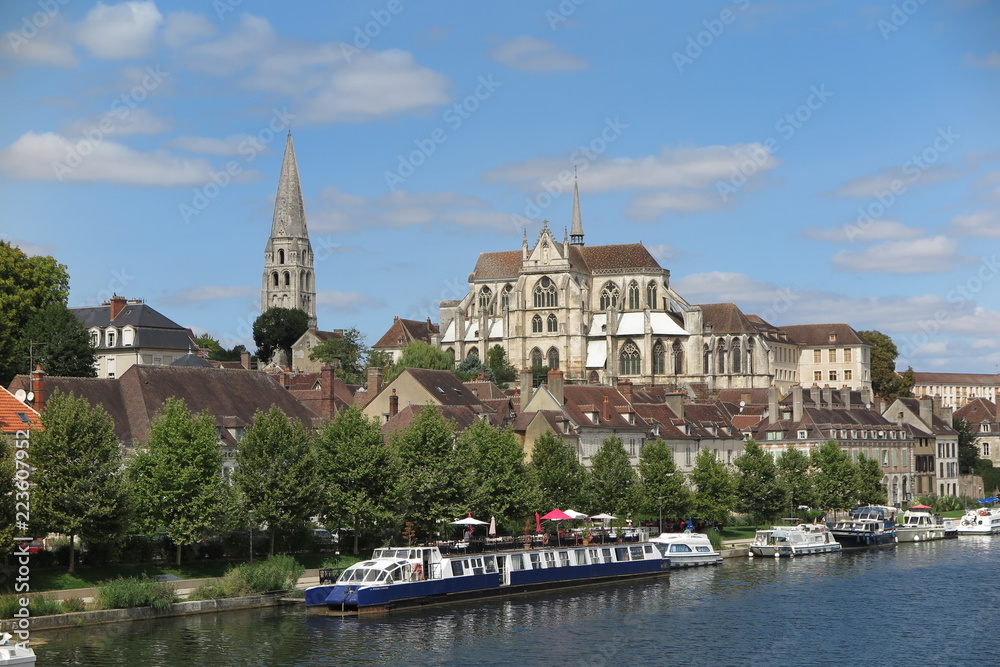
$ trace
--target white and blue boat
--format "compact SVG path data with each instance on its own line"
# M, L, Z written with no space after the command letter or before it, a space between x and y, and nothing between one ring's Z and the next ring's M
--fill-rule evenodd
M670 563L652 543L640 543L577 547L560 547L461 555L443 555L437 546L376 549L371 560L356 563L343 571L334 583L310 587L305 592L306 607L324 607L333 611L362 613L388 611L396 608L511 594L624 579L668 575Z
M663 533L649 540L659 549L664 558L668 559L672 568L677 568L707 565L719 565L723 560L721 554L714 549L707 535L699 533L680 532L682 533Z
M875 505L851 509L848 518L836 522L830 529L835 540L841 544L844 549L851 548L867 548L897 543L896 528L896 507Z

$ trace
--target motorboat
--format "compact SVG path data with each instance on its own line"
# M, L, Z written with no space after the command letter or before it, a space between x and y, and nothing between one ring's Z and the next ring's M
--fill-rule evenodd
M667 575L671 564L652 542L575 547L554 547L473 554L443 555L437 546L385 548L375 550L371 559L357 563L344 570L333 583L320 584L305 590L305 606L347 613L385 612L396 608L512 594L625 579Z
M799 524L794 526L775 526L768 530L758 530L750 547L750 556L779 557L788 557L840 552L843 548L824 524Z
M1000 508L982 508L968 510L964 516L959 520L958 531L958 535L979 535L1000 533Z
M722 562L722 557L713 547L707 535L701 533L685 532L678 533L662 533L657 537L650 538L649 541L655 545L664 558L669 559L671 568L676 568L705 565L716 565Z
M928 510L910 508L903 513L901 522L896 525L897 542L919 542L944 539L948 531L944 519L939 515L933 515Z
M852 509L847 518L836 522L829 529L835 540L841 544L843 548L862 548L882 546L896 543L896 508L888 506L867 506Z
M32 665L36 664L36 657L34 650L22 643L11 644L10 641L13 637L10 633L3 632L0 636L0 666L4 667L18 665Z

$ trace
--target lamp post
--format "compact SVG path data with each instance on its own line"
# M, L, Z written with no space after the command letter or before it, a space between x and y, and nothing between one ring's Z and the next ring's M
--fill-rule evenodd
M661 535L663 532L662 516L662 512L663 496L658 497L659 505L659 529Z

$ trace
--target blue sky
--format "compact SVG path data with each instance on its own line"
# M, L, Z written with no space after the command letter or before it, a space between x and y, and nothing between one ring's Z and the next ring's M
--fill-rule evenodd
M1000 132L1000 10L989 1L612 3L593 0L485 3L211 1L98 3L80 0L5 1L0 8L0 79L4 100L0 139L0 193L6 211L0 233L30 253L51 254L70 268L72 306L96 304L113 293L143 300L178 322L230 344L250 342L285 133L292 128L316 262L320 328L358 328L374 343L396 316L437 321L437 302L462 296L479 252L519 248L523 229L534 240L544 217L559 235L570 223L573 167L578 171L586 243L593 245L642 241L671 273L673 286L691 303L731 302L776 324L840 322L890 333L901 349L900 365L924 371L997 372L1000 368Z

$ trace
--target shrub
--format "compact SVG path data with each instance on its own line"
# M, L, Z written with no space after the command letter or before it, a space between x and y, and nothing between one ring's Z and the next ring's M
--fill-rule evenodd
M69 563L70 548L68 538L58 538L52 541L50 548L54 555L54 559L56 564L61 567L68 567ZM74 549L76 554L75 561L80 563L81 553L79 541L75 541Z
M298 579L305 570L292 556L280 555L271 557L264 561L251 564L246 562L234 568L225 574L224 581L225 588L231 595L245 595L268 592L289 590L295 587Z
M82 612L87 608L83 598L77 597L75 598L70 598L62 600L62 608L64 613Z
M172 603L178 600L175 590L172 585L144 577L120 578L106 582L98 587L97 605L103 609L142 607L148 606L158 610L166 609Z
M711 544L714 550L719 551L723 550L723 539L721 534L717 530L713 529L709 529L705 533Z
M62 607L59 601L43 594L29 598L29 609L31 616L42 616L58 614L62 613Z
M20 609L19 596L17 595L4 595L0 597L0 618L7 619L14 618L14 613Z
M189 593L187 600L203 600L223 598L228 596L223 582L205 582L200 585Z

